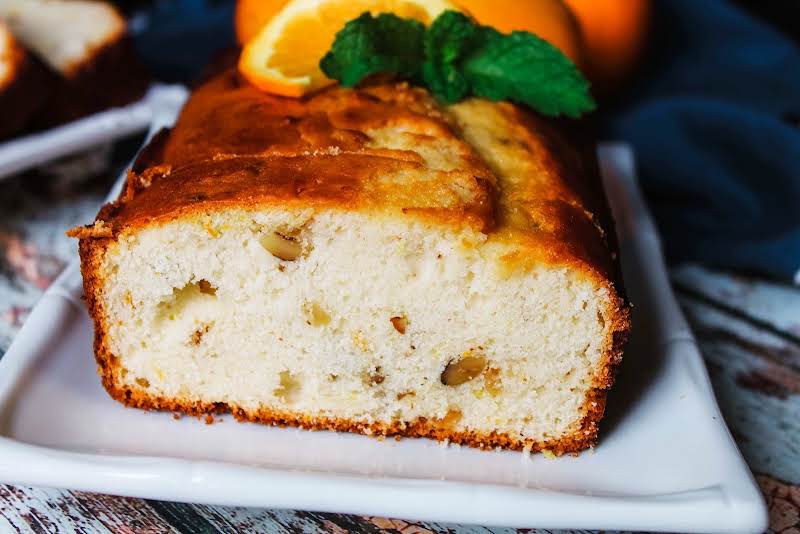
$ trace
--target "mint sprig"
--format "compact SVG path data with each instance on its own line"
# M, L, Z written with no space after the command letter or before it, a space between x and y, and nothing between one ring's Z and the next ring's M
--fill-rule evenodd
M418 22L388 14L381 14L376 17L366 13L348 23L337 35L334 44L319 64L323 72L347 87L354 86L368 76L377 73L389 73L424 85L439 99L447 103L454 103L469 96L483 97L492 100L509 100L527 105L544 115L578 117L595 109L595 103L589 91L590 85L573 63L554 46L533 34L526 32L501 33L490 27L480 25L458 11L445 11L427 29Z
M424 45L425 61L423 65L423 78L426 86L440 99L448 103L454 103L471 94L471 85L461 65L464 58L486 41L485 28L477 25L463 14L453 11L447 11L438 17L424 35Z
M421 66L424 60L423 41L425 33L424 24L412 19L404 19L393 14L383 13L374 18L368 11L348 22L338 33L330 51L323 57L320 63L321 70L329 77L338 80L344 87L352 87L368 76L379 73L387 73L416 81L421 80Z

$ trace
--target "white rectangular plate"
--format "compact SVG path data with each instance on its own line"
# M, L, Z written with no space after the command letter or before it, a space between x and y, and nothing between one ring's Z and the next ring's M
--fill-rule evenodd
M11 139L0 143L0 180L26 170L74 153L136 133L147 131L153 120L160 112L164 101L181 103L186 97L186 90L183 86L154 84L142 99L123 107L108 109L80 119L46 130Z
M98 379L92 354L92 327L80 297L80 279L74 264L43 297L0 365L0 480L10 483L51 486L168 500L354 513L438 521L529 527L760 533L768 526L764 502L719 413L702 359L670 289L655 230L636 186L632 153L621 145L601 149L605 183L617 221L627 290L634 305L634 329L617 384L611 395L599 446L576 457L548 458L507 451L482 451L416 439L378 441L364 436L285 429L236 422L227 415L221 423L207 425L197 419L125 408L107 396Z

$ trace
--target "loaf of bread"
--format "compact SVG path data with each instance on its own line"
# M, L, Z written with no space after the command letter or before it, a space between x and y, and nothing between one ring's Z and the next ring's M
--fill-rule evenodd
M141 97L150 83L138 61L128 38L126 21L112 5L106 2L87 0L0 0L0 18L20 43L40 61L47 76L34 87L30 82L26 86L46 95L31 124L34 129L54 126L111 107L127 104ZM2 106L0 112L5 113L9 108Z
M159 134L136 161L120 199L102 208L93 224L71 231L78 238L87 303L95 326L95 354L104 385L112 397L130 406L199 414L231 411L239 420L378 435L419 436L483 447L575 452L593 444L630 323L615 260L613 231L598 176L593 147L570 138L561 127L515 105L473 99L445 108L423 90L400 83L377 82L354 90L332 87L304 99L287 99L259 92L230 69L205 83L194 92L172 131Z
M34 115L43 105L47 93L46 88L46 81L47 77L45 71L27 52L14 37L5 25L0 22L0 113L3 117L0 121L0 140L7 138L25 128L31 121Z

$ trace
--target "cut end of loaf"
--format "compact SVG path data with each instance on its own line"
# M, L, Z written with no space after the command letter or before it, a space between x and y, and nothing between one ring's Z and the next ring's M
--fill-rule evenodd
M610 373L620 354L614 335L625 328L626 319L613 289L588 272L543 264L527 268L507 263L519 247L470 228L428 224L422 219L331 210L272 208L258 211L232 210L200 214L120 234L116 238L81 241L91 311L101 326L97 350L105 385L116 398L135 406L192 412L226 409L245 420L382 434L434 437L481 447L547 449L559 453L576 451L594 443Z
M126 24L121 15L109 3L83 0L62 1L44 0L6 0L0 3L0 17L6 21L11 30L24 45L35 53L54 70L68 77L79 71L85 63L95 57L97 50L117 41L125 32Z

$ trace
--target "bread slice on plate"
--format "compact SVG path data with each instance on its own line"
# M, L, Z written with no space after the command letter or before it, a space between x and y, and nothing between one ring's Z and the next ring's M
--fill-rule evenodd
M125 19L110 3L90 0L0 0L0 17L19 41L52 70L50 95L46 107L37 117L37 127L47 127L69 121L100 110L129 103L141 97L147 88L149 81L137 59L127 35L127 25Z
M598 176L593 147L570 138L560 126L513 105L474 99L444 108L423 90L400 83L379 83L354 90L333 87L299 101L258 92L229 69L195 91L173 130L157 136L136 162L120 199L102 209L93 225L77 229L87 301L95 326L95 352L104 386L114 398L130 406L201 414L230 410L239 420L386 435L430 437L474 446L573 452L593 445L629 325L615 258L613 231Z
M0 22L0 113L3 117L0 121L0 141L24 129L34 115L42 106L47 93L45 85L46 76L45 71L27 52L14 37L5 25Z

